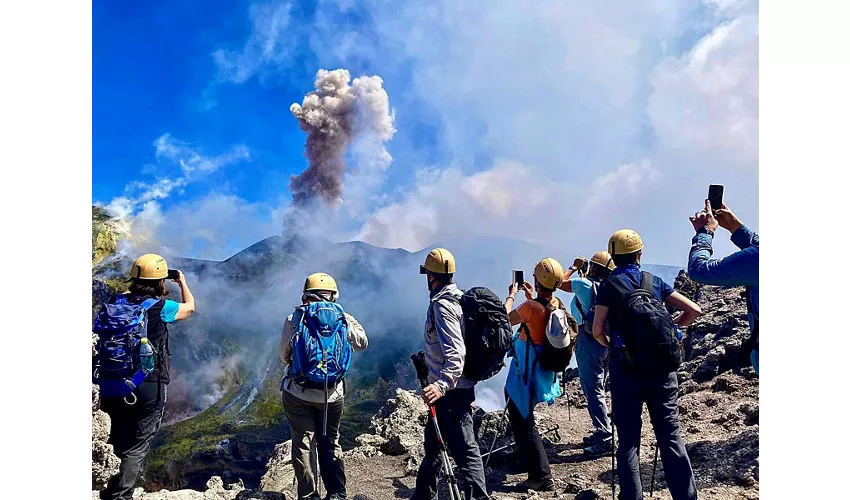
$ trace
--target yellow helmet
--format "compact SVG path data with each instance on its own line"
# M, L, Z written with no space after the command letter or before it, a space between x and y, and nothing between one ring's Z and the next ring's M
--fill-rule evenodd
M130 277L140 279L162 279L167 277L168 273L168 268L165 259L159 255L150 253L140 256L133 264L130 271Z
M420 274L426 274L426 271L439 274L453 274L456 270L455 260L452 254L447 250L443 248L436 248L431 250L426 257L424 265L420 266Z
M602 267L613 271L616 267L610 254L606 251L600 251L595 253L591 259L591 262L597 264Z
M630 229L622 229L614 233L609 240L608 249L612 255L616 255L631 254L639 251L643 249L643 244L639 234L635 231Z
M549 289L556 289L562 280L564 273L563 269L560 263L551 257L547 257L538 262L534 270L534 276L541 285Z
M333 277L326 273L320 273L322 272L309 275L305 281L303 292L313 291L332 291L330 292L338 293L337 285Z

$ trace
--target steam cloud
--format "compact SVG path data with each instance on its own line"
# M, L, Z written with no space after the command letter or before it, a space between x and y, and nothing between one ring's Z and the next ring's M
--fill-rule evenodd
M294 210L303 209L318 200L329 206L340 206L343 189L343 175L346 170L345 154L354 139L362 138L374 147L368 148L370 164L377 164L380 169L385 169L393 160L382 144L391 139L396 130L393 126L394 114L390 109L388 93L383 89L383 80L378 76L366 76L355 78L352 85L349 71L345 69L327 70L321 69L317 73L314 83L315 90L308 93L301 104L293 103L289 109L307 136L305 154L309 164L308 168L298 176L293 176L290 183Z

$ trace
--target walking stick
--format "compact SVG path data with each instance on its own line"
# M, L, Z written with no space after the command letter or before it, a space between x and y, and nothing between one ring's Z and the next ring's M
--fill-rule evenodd
M449 492L452 500L463 500L459 490L457 479L454 474L450 463L446 444L443 439L438 425L435 407L431 404L428 404L429 412L431 421L434 427L440 450L441 461L449 483ZM428 374L428 369L424 359L424 352L420 352L411 356L422 390L428 386L427 378Z
M540 433L541 438L551 433L555 433L555 439L560 440L561 438L559 432L559 425L555 424L554 426L547 429ZM490 455L509 448L515 445L517 441L511 441L511 442L498 448L493 450L491 444L491 450L482 456L482 459L486 455L490 456Z
M658 443L656 443L655 455L654 459L651 483L650 497L652 497L654 493L655 477L656 476L657 464L659 453Z
M609 418L611 419L612 441L612 464L611 479L612 495L612 499L616 499L615 473L615 466L616 444L615 436L616 432L613 417L613 412L609 413Z
M497 434L494 428L493 439L491 443L490 448L487 454L487 458L484 465L485 470L493 453L493 448L495 444L497 438ZM502 418L503 420L506 416L508 411L508 406L510 399L506 397L506 406L503 413Z

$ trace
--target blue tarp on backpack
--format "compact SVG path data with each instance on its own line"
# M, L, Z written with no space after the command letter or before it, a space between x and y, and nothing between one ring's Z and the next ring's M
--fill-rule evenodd
M352 348L348 341L348 325L343 308L338 303L322 301L311 303L300 308L301 316L291 341L292 349L292 360L286 378L290 377L298 384L306 388L322 388L331 387L343 379L351 364Z
M554 403L555 399L561 395L561 389L557 374L551 371L541 369L537 364L537 357L542 347L532 345L532 349L528 353L528 360L526 364L527 343L515 333L513 345L513 354L508 353L512 358L505 388L508 396L513 401L523 418L528 418L534 406L540 402L545 402L550 405Z
M154 298L147 299L140 304L127 303L126 296L121 295L112 303L104 304L98 313L92 331L98 335L97 353L93 360L93 383L99 385L102 397L127 397L142 383L149 372L142 369L139 350L141 339L147 337L147 311L159 301Z

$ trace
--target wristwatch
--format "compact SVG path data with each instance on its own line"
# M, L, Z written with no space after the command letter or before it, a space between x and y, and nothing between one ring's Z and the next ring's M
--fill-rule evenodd
M713 238L715 234L714 231L711 230L705 227L701 227L695 231L697 232L695 233L699 234L703 233L708 234Z
M568 269L573 271L575 272L579 270L578 268L573 265L574 266L570 266Z

